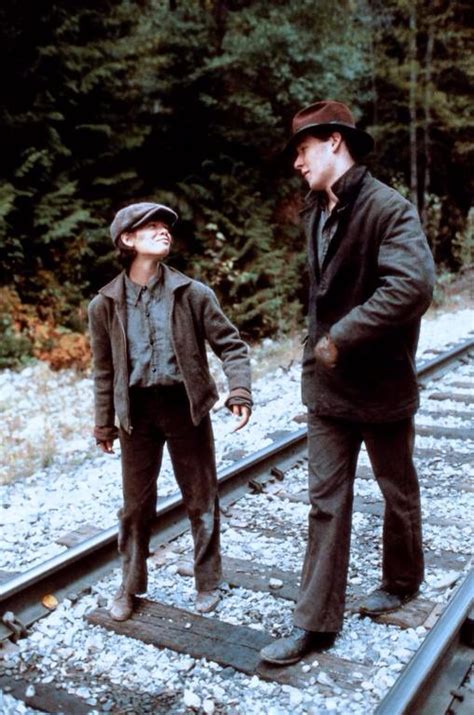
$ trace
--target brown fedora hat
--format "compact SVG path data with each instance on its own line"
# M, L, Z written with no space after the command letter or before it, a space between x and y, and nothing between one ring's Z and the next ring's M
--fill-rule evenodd
M301 136L307 133L316 135L320 132L329 130L340 131L346 138L351 148L358 157L364 156L374 148L374 140L370 134L356 127L352 113L346 105L340 102L332 100L322 100L305 107L294 115L292 122L292 134L287 144L285 151L294 149Z

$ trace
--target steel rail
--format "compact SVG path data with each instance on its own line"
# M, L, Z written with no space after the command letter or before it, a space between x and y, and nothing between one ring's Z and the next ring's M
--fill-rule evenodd
M418 378L426 377L433 373L438 371L443 367L469 353L474 347L474 338L469 338L432 359L426 361L422 361L417 364L417 374Z
M409 713L420 713L423 702L427 699L430 689L430 682L436 674L445 656L453 645L473 606L474 600L474 571L471 571L452 597L442 614L413 657L388 693L376 709L374 715L405 715Z
M91 537L38 565L9 579L0 586L0 620L4 619L5 613L14 615L17 624L26 627L48 612L48 608L42 604L43 596L50 594L61 597L80 591L112 569L119 560L117 552L118 527L114 526ZM239 488L247 492L249 482L270 474L272 468L277 466L281 468L294 463L306 446L306 427L301 429L246 457L232 465L218 471L219 494L222 505L234 501ZM188 525L183 502L180 494L174 494L159 503L153 528L152 545L158 536L158 543L184 532ZM5 622L12 620L10 615L0 625L0 640L10 637L13 629Z
M51 594L61 597L90 586L91 580L97 580L111 570L118 562L117 547L118 527L114 526L68 549L64 552L26 571L16 575L0 585L0 621L6 612L12 612L21 625L27 626L49 611L41 602L44 595ZM277 441L270 446L246 457L233 465L218 472L220 498L231 500L233 493L244 484L247 489L248 482L270 471L272 467L281 466L283 462L293 459L305 448L308 430L304 427ZM184 531L187 523L181 496L177 494L164 499L158 506L153 533L171 538ZM426 376L467 353L474 348L474 338L469 339L431 360L416 365L418 377ZM11 636L11 629L0 622L0 640Z
M95 552L102 546L106 547L112 543L115 547L118 534L118 527L114 526L89 538L23 573L16 575L0 586L0 602L4 601L22 591L40 578L47 578L63 568L67 564L71 565ZM283 452L291 451L300 447L306 440L306 427L295 433L291 433L289 437L284 437L271 445L238 461L233 465L220 471L218 475L219 493L222 493L223 485L234 482L237 477L252 478L257 470L267 467L269 462L275 457L279 459L284 458ZM182 499L178 493L164 499L157 509L156 516L157 523L164 517L182 504Z

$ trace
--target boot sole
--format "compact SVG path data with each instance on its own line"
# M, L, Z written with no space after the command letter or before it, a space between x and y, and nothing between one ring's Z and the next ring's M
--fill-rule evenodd
M261 656L261 660L267 663L274 665L288 665L296 663L303 659L307 654L300 656L283 660L272 659L271 657Z

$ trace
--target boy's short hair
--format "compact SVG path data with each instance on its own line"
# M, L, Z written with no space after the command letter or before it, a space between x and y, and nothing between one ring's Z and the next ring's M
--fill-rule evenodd
M128 269L131 265L134 259L137 254L135 248L128 246L124 243L122 239L121 233L115 243L117 251L117 257L120 264L123 268Z

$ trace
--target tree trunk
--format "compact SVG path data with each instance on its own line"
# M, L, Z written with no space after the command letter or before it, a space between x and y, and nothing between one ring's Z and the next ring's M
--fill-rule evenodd
M409 106L410 126L409 130L410 138L410 192L413 203L418 207L418 183L417 160L417 111L416 102L418 74L417 69L417 28L416 5L413 1L410 5L409 32L409 64L410 68L409 77Z
M225 34L227 17L227 12L228 10L226 0L215 0L214 5L213 12L216 23L218 37L219 47L221 47L222 41Z
M421 211L422 215L423 225L426 225L427 217L427 203L431 180L431 139L430 135L431 123L432 69L432 65L434 41L434 21L429 22L426 52L425 59L425 81L424 104L424 165L423 188L423 195Z
M377 19L374 11L372 8L370 18L371 18L369 35L370 47L370 57L371 79L372 103L372 126L376 128L378 124L378 104L377 81L377 58L376 54L377 50L376 48L377 36Z

